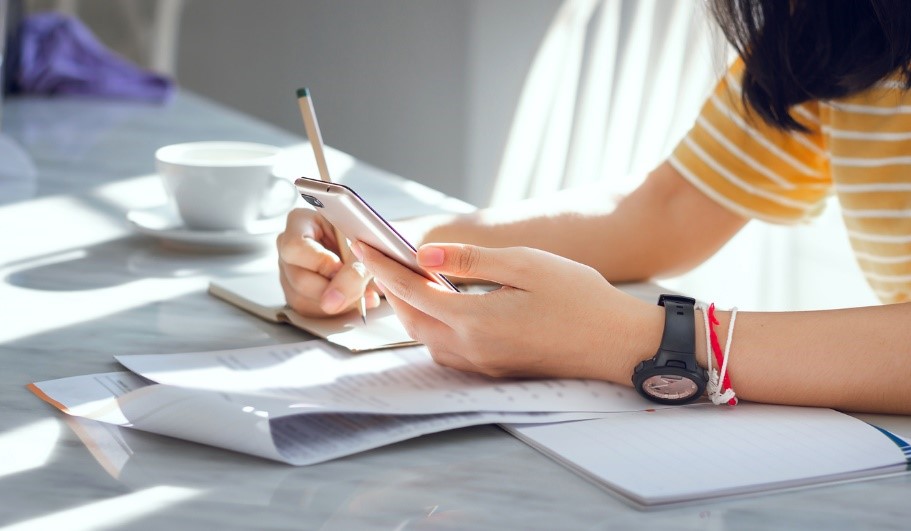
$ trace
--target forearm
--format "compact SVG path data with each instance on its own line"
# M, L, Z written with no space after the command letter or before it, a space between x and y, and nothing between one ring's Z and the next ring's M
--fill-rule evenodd
M848 411L911 414L911 327L911 303L894 305L822 311L777 313L737 312L728 372L737 395L745 400L782 404L829 407ZM703 324L697 311L697 358L702 366L706 364ZM718 312L720 324L716 327L721 345L725 343L730 312Z
M552 197L532 200L506 207L486 209L470 215L436 218L418 240L422 242L462 242L487 247L527 246L548 251L594 267L607 279L617 282L640 280L683 271L700 263L724 244L746 221L723 209L682 179L667 163L653 171L642 186L618 202L602 189L591 189L565 193Z

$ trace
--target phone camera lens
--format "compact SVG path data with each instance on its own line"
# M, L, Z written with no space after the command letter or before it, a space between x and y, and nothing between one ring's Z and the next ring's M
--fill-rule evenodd
M315 197L306 194L302 194L302 196L306 202L315 207L320 208L324 207L323 203Z

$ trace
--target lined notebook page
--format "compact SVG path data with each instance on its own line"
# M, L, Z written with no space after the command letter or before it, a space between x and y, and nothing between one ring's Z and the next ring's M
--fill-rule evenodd
M735 407L698 406L619 414L604 419L534 426L506 426L508 430L533 446L587 476L644 505L668 503L849 479L898 471L905 467L905 458L896 444L866 423L832 410L741 403Z

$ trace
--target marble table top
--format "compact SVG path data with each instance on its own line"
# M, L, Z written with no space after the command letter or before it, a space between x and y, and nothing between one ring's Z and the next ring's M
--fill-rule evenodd
M275 344L306 339L298 330L262 322L205 294L209 278L273 271L276 257L271 245L254 252L200 252L167 245L131 230L125 216L130 210L160 205L166 198L154 172L153 153L160 145L191 140L245 140L303 149L301 138L186 92L165 107L80 100L6 99L0 141L0 356L0 525L17 529L416 529L661 529L906 528L911 520L911 475L650 511L637 510L491 425L431 435L316 466L296 468L196 444L65 416L36 398L24 388L30 382L118 369L115 354L187 352ZM378 206L404 216L468 206L421 186L378 170L340 152L331 153L332 172L379 199ZM911 434L909 418L878 416L876 422Z

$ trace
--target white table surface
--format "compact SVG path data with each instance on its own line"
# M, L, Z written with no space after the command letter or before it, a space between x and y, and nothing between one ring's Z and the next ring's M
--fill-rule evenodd
M185 92L166 107L79 100L6 99L2 131L29 155L38 171L36 177L0 175L0 524L25 529L438 529L816 529L908 528L911 517L911 475L648 512L636 510L490 425L432 435L312 467L297 468L169 438L66 417L24 389L29 382L119 369L114 354L165 353L246 347L298 341L306 336L288 327L264 323L205 294L208 278L274 270L275 253L271 246L258 253L194 253L166 247L131 230L124 216L130 209L153 206L165 200L154 171L153 152L160 145L191 140L246 140L286 146L300 144L303 139ZM392 216L405 216L465 205L334 152L332 169ZM875 417L877 423L911 434L911 418Z

